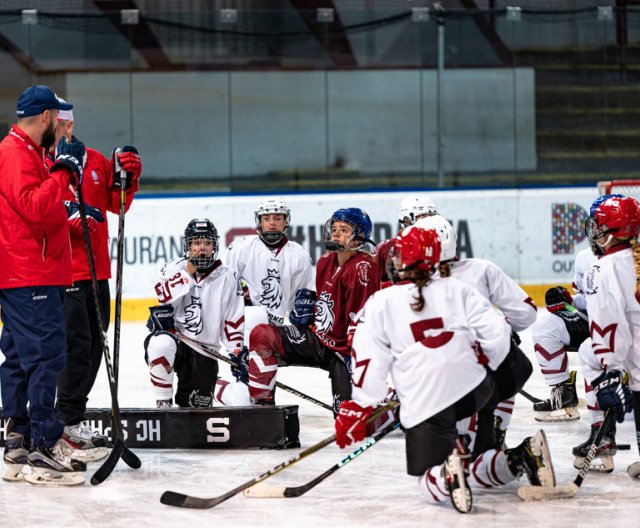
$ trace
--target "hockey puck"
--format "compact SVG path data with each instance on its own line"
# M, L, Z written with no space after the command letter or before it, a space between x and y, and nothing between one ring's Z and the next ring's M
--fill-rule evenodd
M617 449L620 450L630 450L631 448L630 444L617 444Z

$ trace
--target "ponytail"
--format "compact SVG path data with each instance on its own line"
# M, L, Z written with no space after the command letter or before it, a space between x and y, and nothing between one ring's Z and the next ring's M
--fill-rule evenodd
M640 304L640 242L635 238L633 238L629 240L630 245L631 244L633 260L634 264L636 280L635 284L634 293L636 299Z

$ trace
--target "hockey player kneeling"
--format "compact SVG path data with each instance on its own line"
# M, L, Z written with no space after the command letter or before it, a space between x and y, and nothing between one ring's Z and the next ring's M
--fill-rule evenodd
M353 346L353 399L343 402L335 423L337 444L342 447L365 437L365 424L373 409L387 394L387 376L391 374L400 403L400 419L406 433L407 472L417 477L420 491L429 503L442 503L451 500L455 508L462 513L470 512L472 505L471 486L486 488L503 485L526 474L532 484L540 486L555 486L555 478L544 432L540 431L511 450L491 449L472 460L466 436L457 436L456 423L494 402L496 386L493 375L487 371L501 364L510 351L510 327L477 290L453 278L433 279L432 275L440 257L440 241L435 231L412 226L406 229L395 239L391 254L393 265L390 269L396 284L375 294L365 305L363 318L355 331Z
M174 372L179 378L174 402L181 407L211 407L219 365L211 352L219 353L220 342L230 351L241 351L243 346L244 322L244 296L235 272L221 263L217 258L219 242L216 228L210 220L192 219L184 231L184 256L172 260L161 269L160 276L155 288L161 306L151 308L151 316L148 323L151 333L145 340L146 357L158 408L172 407ZM181 341L180 334L202 345L196 349Z

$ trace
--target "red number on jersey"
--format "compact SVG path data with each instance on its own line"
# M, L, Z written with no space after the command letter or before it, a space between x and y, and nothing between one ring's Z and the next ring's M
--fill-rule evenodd
M427 331L441 329L445 327L442 318L433 318L415 322L410 324L410 327L415 340L428 348L437 348L443 346L451 340L453 336L453 332L447 331L438 333L434 335L426 336Z
M186 282L179 272L164 283L160 282L155 285L155 289L158 299L160 303L165 304L169 302L172 298L171 288L175 287Z

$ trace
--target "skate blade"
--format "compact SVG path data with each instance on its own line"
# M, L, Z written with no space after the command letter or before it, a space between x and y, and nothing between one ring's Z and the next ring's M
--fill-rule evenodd
M546 435L543 430L539 430L533 437L531 440L531 445L533 453L537 456L542 456L545 465L537 470L538 479L539 479L542 487L555 487L556 483L555 474Z
M534 413L534 419L539 422L548 423L556 423L576 421L580 419L580 414L577 407L569 407L549 412L543 411L538 411Z
M25 476L24 480L29 483L36 486L48 486L52 487L61 486L78 486L84 484L85 480L84 472L59 472L52 470L41 468L35 468L31 467L31 473Z
M9 464L5 463L5 468L4 473L2 479L7 482L25 482L25 473L23 472L24 464Z
M73 459L87 463L88 462L93 462L101 460L107 457L110 451L109 448L103 447L96 447L98 448L82 449L75 449L70 452L69 455Z
M589 467L588 471L596 472L601 473L609 473L613 472L614 468L613 456L598 456L593 459ZM583 469L585 457L575 457L573 465L575 469L579 470Z

